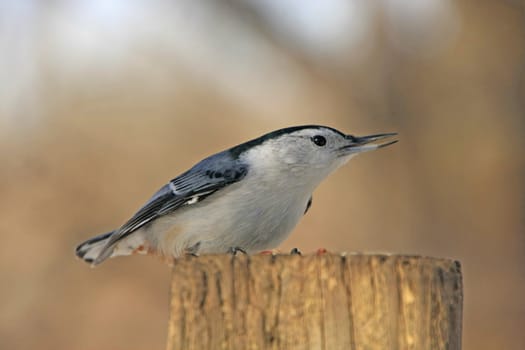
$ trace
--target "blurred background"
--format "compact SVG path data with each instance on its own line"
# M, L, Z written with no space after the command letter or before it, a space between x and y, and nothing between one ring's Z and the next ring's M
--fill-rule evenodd
M465 282L464 349L525 349L525 117L525 2L517 0L374 0L281 1L277 0L179 1L113 0L68 1L0 0L0 233L0 349L163 349L166 343L170 269L155 258L137 256L112 260L93 270L73 256L74 245L96 234L119 226L160 186L207 155L278 128L300 124L324 124L358 135L399 131L399 144L358 158L329 178L315 193L312 209L281 248L285 251L296 245L306 253L322 246L333 251L391 252L456 258L462 262Z

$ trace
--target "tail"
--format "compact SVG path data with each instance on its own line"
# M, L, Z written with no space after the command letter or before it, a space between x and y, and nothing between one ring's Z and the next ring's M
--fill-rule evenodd
M75 252L76 256L82 259L86 262L92 264L99 255L105 246L114 231L112 231L107 233L96 236L82 243L76 247Z
M107 245L115 231L112 231L107 233L96 236L82 243L76 247L75 252L76 256L82 259L93 266L95 266L101 263L111 257L128 255L136 253L143 254L148 253L144 249L144 240L141 234L136 234L126 237L125 241L118 241L111 244L111 247L107 247Z

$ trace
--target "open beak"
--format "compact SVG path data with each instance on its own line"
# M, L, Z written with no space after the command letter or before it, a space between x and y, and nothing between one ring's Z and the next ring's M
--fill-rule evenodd
M380 134L358 137L350 135L346 135L347 145L340 147L340 149L343 153L343 155L347 155L369 151L385 147L393 144L399 141L395 140L383 143L374 143L374 142L386 139L397 135L397 133L383 133L385 134Z

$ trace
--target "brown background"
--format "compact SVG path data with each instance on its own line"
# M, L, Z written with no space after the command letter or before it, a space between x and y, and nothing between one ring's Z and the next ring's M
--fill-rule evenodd
M525 129L525 4L521 1L329 1L318 7L297 1L227 1L203 3L188 1L24 1L0 2L0 236L0 348L107 349L163 349L167 330L169 268L149 256L112 260L93 270L73 257L73 247L83 239L116 227L129 217L158 187L205 156L280 127L311 123L324 124L357 134L398 131L401 142L392 147L358 157L323 183L315 193L313 207L282 247L284 251L296 246L307 252L322 246L334 251L391 252L449 257L462 260L465 278L464 349L525 349L524 133Z

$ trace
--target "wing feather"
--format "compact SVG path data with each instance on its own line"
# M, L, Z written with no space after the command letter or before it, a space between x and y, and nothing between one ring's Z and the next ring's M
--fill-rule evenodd
M114 233L95 261L101 261L111 254L114 244L138 229L146 225L157 218L172 213L183 206L196 204L221 189L242 179L247 174L247 167L237 161L230 160L228 161L224 159L225 155L221 154L206 159L178 177L172 180L151 197L149 201L129 220L119 229Z

